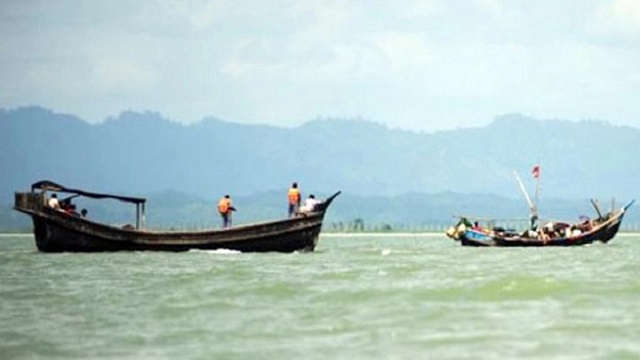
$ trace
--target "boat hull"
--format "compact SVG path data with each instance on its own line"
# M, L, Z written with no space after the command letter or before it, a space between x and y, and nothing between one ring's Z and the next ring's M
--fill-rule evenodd
M311 251L315 249L321 228L321 222L302 219L296 227L280 224L262 224L259 229L252 227L207 232L181 233L166 233L144 232L132 230L124 230L120 232L114 229L107 232L103 231L88 230L86 226L69 226L68 222L53 221L45 217L33 215L34 233L37 249L43 252L95 252L118 251L185 251L193 249L209 250L226 249L244 252L280 252Z

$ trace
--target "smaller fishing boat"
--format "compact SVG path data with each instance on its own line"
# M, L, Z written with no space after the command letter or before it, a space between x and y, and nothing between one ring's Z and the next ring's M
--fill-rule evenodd
M195 231L160 231L145 229L145 209L146 199L142 198L92 192L66 187L47 180L33 183L29 192L16 192L14 209L31 216L34 225L33 229L37 248L43 252L95 252L118 251L185 251L191 249L201 249L205 250L226 249L247 252L280 252L313 251L317 244L325 213L332 202L340 193L339 191L318 204L311 212L287 219L236 226L230 228ZM70 194L68 199L80 196L95 199L112 199L136 205L136 218L135 225L115 226L95 221L47 206L47 191Z
M634 201L632 200L622 208L611 211L603 215L598 210L598 217L594 219L583 218L576 222L548 221L539 229L535 226L520 232L503 228L495 225L495 221L486 222L489 226L480 226L477 219L461 216L458 222L446 232L447 236L459 242L464 246L484 247L488 246L511 247L573 246L587 245L597 241L606 243L614 238L620 227L625 214Z
M576 222L550 221L544 221L542 228L538 227L539 218L537 204L537 199L539 191L540 165L535 165L532 171L532 175L536 180L536 201L533 201L519 175L514 171L515 178L530 210L530 225L526 230L518 231L497 226L495 220L486 221L485 227L478 224L481 219L475 219L465 216L458 216L459 220L456 225L449 228L445 234L449 237L458 241L464 246L484 247L488 246L511 247L573 246L585 245L598 241L606 243L615 237L621 225L624 215L635 200L631 201L620 209L614 209L603 215L598 206L596 201L590 200L598 215L596 219L583 218Z

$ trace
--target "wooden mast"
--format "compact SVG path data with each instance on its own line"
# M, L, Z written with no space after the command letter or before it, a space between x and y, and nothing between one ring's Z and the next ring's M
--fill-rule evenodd
M513 172L517 182L518 182L520 189L524 196L529 206L530 211L531 227L532 229L535 228L535 224L538 218L538 213L536 205L531 199L521 179L516 171L514 170Z

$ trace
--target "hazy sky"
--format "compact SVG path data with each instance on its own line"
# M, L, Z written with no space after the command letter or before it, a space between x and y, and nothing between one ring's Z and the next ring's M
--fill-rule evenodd
M498 115L515 112L540 118L597 119L640 127L640 0L414 0L392 1L366 0L246 0L176 1L129 0L53 1L1 0L0 5L0 107L11 108L26 105L39 105L96 122L125 110L156 111L173 120L188 123L210 116L237 122L293 126L318 117L361 117L393 127L426 131L484 125Z

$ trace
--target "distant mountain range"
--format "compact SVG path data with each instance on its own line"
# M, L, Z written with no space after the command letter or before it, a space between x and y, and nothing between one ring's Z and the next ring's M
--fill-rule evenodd
M0 110L0 204L11 204L14 190L26 189L37 180L48 179L73 187L138 196L176 191L180 194L213 201L225 193L246 199L260 193L283 193L293 180L300 183L304 193L329 194L337 190L343 190L345 201L359 201L364 206L336 202L336 208L351 209L345 217L349 218L364 214L372 218L392 210L383 207L371 212L371 207L386 202L389 207L401 206L402 219L410 213L440 213L464 199L489 197L495 201L523 203L512 172L516 169L532 192L533 184L529 170L538 162L541 166L541 194L544 199L569 199L583 202L591 197L624 201L639 197L640 161L635 157L640 148L640 130L596 121L537 120L516 114L501 116L485 127L423 133L392 129L377 123L356 119L317 119L295 128L236 124L212 118L190 125L181 125L154 113L126 112L97 124L91 124L71 115L60 114L38 107ZM408 204L414 200L418 202L411 212ZM456 212L475 210L463 208Z

